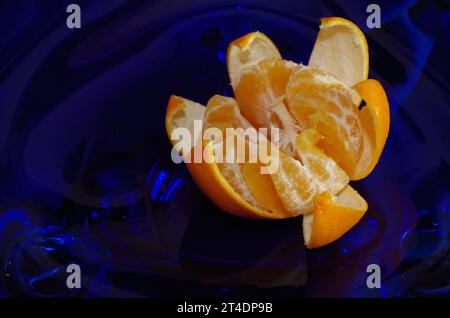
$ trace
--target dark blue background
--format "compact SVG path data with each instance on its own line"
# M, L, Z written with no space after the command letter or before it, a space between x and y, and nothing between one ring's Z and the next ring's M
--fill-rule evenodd
M132 1L120 0L78 1L82 14L82 28L70 30L66 27L66 6L73 1L8 0L0 2L0 211L0 296L106 297L217 296L404 297L446 295L450 293L450 264L449 247L450 205L449 6L446 1L376 1L381 7L382 28L371 30L365 26L367 1ZM370 77L381 81L388 95L391 109L391 129L383 155L375 171L365 180L353 184L369 203L369 210L358 225L337 242L315 251L304 250L299 218L268 223L239 219L222 213L197 190L183 166L174 165L170 159L170 147L163 125L167 100L172 93L204 103L214 94L230 95L225 63L225 52L229 41L257 29L272 38L284 57L293 61L307 63L318 29L319 19L325 16L340 16L355 21L366 35L370 50ZM82 265L84 288L80 291L65 288L65 265L72 262ZM383 274L382 289L370 290L365 286L367 264L379 263Z

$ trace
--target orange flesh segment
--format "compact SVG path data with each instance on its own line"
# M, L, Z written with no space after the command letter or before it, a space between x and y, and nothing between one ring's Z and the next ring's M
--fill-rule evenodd
M315 177L319 186L319 191L327 191L333 194L335 194L342 190L349 182L349 178L345 172L340 168L334 160L329 157L321 150L316 146L323 138L315 129L308 129L299 134L296 140L296 148L300 158L303 163L311 172Z
M235 154L233 162L237 162L237 157L236 153L239 146L244 146L246 149L239 149L245 153L245 162L241 163L216 163L221 173L230 184L232 188L248 202L258 208L281 214L286 214L285 209L277 195L269 175L261 173L262 164L257 153L255 159L258 161L254 163L249 163L249 142L254 144L257 140L250 138L246 140L243 135L236 135L234 142L234 147ZM235 100L231 98L216 95L208 102L204 125L205 128L214 127L220 128L224 135L227 136L226 131L227 128L240 128L247 129L252 127L241 115ZM225 156L230 149L226 149L226 139L221 145L217 145L222 147Z
M247 184L250 191L257 202L266 208L271 211L277 211L284 214L288 215L287 210L286 210L277 194L270 175L266 174L261 174L261 163L244 163L242 168L243 174L244 179Z
M207 196L207 197L223 210L231 214L242 217L254 219L277 219L286 218L286 215L278 213L272 213L254 206L248 202L233 189L227 180L225 180L217 165L214 162L208 163L204 161L200 163L193 163L191 160L191 163L187 163L187 167L196 184ZM206 153L208 160L214 157L213 147L209 147ZM198 144L192 151L196 151L205 152L205 145ZM193 154L189 154L189 156L193 156Z
M313 177L309 171L302 165L300 161L294 159L281 151L279 153L279 168L277 172L270 175L278 195L286 208L291 215L295 216L311 212L313 205L313 200L317 193L317 189L313 180Z
M291 155L295 154L293 145L295 137L300 130L300 128L290 115L284 103L284 96L286 87L293 70L300 67L292 62L272 58L261 61L242 74L238 85L233 89L242 115L256 128L280 128L280 148ZM269 130L269 138L273 138L272 137Z
M302 69L295 72L292 76L286 91L289 109L294 118L303 126L315 128L324 138L319 141L318 147L324 150L326 154L336 161L352 179L356 176L355 167L362 154L364 140L362 126L357 107L354 104L354 96L350 90L338 80L332 76L320 70L314 69Z

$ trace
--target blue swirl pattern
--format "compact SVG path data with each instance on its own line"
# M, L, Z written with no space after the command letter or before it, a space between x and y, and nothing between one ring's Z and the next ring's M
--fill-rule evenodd
M78 0L82 13L82 29L68 30L65 25L66 6L73 1L3 1L0 5L0 29L5 31L0 38L0 241L0 297L28 296L55 297L221 296L360 297L424 297L450 295L450 198L449 21L450 13L444 1L377 1L382 11L382 28L373 30L366 27L368 1L206 1L96 1ZM303 246L298 219L267 223L238 219L222 213L199 192L183 166L172 163L164 125L165 108L169 95L176 94L204 103L215 93L232 96L226 73L225 56L228 42L248 32L261 30L274 40L285 58L306 64L318 29L319 19L325 16L341 16L350 19L360 26L368 39L371 61L370 77L380 80L387 91L391 108L391 131L379 164L369 177L353 185L368 201L370 209L358 225L337 242L317 250L307 251ZM70 262L81 263L85 277L82 290L76 293L68 292L61 283L63 268ZM378 263L382 270L382 289L368 289L366 285L366 265Z

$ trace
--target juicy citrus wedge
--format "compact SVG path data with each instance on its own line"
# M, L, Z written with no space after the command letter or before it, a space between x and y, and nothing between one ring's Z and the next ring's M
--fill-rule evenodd
M219 95L214 95L208 102L204 116L203 129L213 128L217 128L221 130L222 134L225 136L227 128L240 128L247 129L252 127L246 118L241 114L238 106L235 99Z
M317 37L309 60L309 66L321 69L334 75L350 87L363 80L367 80L369 67L369 55L367 42L363 33L355 24L348 20L336 17L321 18L320 30Z
M224 162L228 152L226 140L215 140L203 141L199 135L196 139L196 146L184 155L188 170L198 186L214 203L227 212L238 216L257 219L276 219L285 218L290 216L282 204L276 193L269 175L261 173L261 162L239 164L231 162ZM172 96L168 104L166 115L166 129L169 136L175 128L192 128L194 119L203 119L203 129L214 128L224 131L228 128L247 128L251 126L241 115L234 99L217 95L209 100L207 107L201 105L180 97ZM216 162L217 154L218 150L222 151L222 161ZM235 142L234 147L241 145L248 147L244 139L243 143ZM242 139L243 135L237 135L236 139ZM201 158L200 162L195 162L194 158ZM247 148L244 153L249 153Z
M369 137L373 150L367 160L362 160L358 163L357 174L360 180L370 174L378 162L387 139L390 125L390 115L388 99L382 86L378 81L371 79L357 83L354 87L366 104L360 112L361 121L366 133Z
M215 147L203 144L201 147L197 146L192 151L202 151L205 161L198 163L187 163L187 168L197 185L207 197L223 210L234 215L254 219L281 219L289 216L282 210L282 212L274 209L282 208L275 203L264 208L258 207L248 202L244 197L237 193L226 178L228 174L221 171L215 161ZM273 208L275 211L268 211L269 207ZM246 179L251 182L252 180Z
M211 128L218 128L227 139L217 144L215 150L219 150L223 152L223 157L230 160L227 162L216 163L221 173L236 192L248 202L254 206L262 207L271 212L275 212L286 217L289 215L277 195L269 174L263 174L261 169L264 165L262 161L257 147L266 146L266 154L269 155L277 149L271 145L265 139L258 141L255 129L255 135L245 133L248 128L253 128L247 120L241 115L236 101L232 98L216 95L209 100L205 114L204 121L204 129ZM235 136L227 134L227 128L238 129ZM238 161L237 151L239 149L246 155ZM250 147L254 152L255 156L253 161L250 161ZM234 144L230 146L227 142L234 138Z
M305 244L308 248L317 248L330 243L338 239L348 231L356 224L357 224L367 210L368 207L366 201L353 189L347 185L337 196L333 196L326 192L321 193L316 199L314 210L311 214L303 216L303 233Z
M262 174L261 169L263 165L260 163L244 163L242 166L242 172L243 178L249 190L253 197L256 201L259 206L261 206L270 211L272 211L282 215L282 218L290 217L291 215L288 211L284 206L280 198L277 193L271 178L269 174Z
M175 148L175 150L182 154L182 149L191 149L200 138L200 131L194 131L194 120L202 120L206 109L203 105L194 102L188 99L172 95L169 100L167 107L165 121L165 125L168 136ZM193 141L185 140L175 143L175 140L171 138L174 128L183 127L189 130L190 136L193 136Z
M236 87L244 70L249 67L256 64L261 60L274 57L274 58L281 59L281 55L277 48L269 38L264 34L260 32L253 32L232 41L227 50L227 65L229 77L233 87Z
M354 103L356 93L331 74L319 69L303 68L297 70L293 73L286 89L287 104L290 112L295 119L301 126L315 128L323 137L317 145L329 156L353 179L358 178L356 166L361 157L366 146L370 146L364 133L358 109Z
M291 156L295 156L295 139L300 130L300 128L290 114L286 107L285 100L285 93L286 87L293 71L301 67L292 62L273 58L269 58L261 61L250 67L242 74L239 82L234 88L234 92L242 115L249 120L252 125L257 128L275 128L279 129L279 147Z
M339 166L335 161L325 154L322 150L317 147L317 144L325 138L313 129L307 129L298 135L296 139L296 149L303 164L314 176L318 186L319 192L326 191L332 194L335 194L341 191L349 182L349 177Z
M298 135L296 139L296 150L300 159L299 161L281 151L279 154L279 170L271 175L276 190L282 202L291 215L295 216L312 212L316 196L324 191L335 194L342 190L349 182L349 178L342 169L338 166L334 160L329 157L321 150L317 147L317 143L323 138L315 129L307 129Z
M313 175L301 162L280 151L279 156L279 167L278 171L270 175L276 190L283 204L292 216L296 216L311 212L314 204L314 199L318 193L317 186Z

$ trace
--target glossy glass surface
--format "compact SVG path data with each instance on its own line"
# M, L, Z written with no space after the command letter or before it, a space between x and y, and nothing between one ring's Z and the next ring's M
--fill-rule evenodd
M7 31L0 38L0 262L3 276L0 282L0 296L32 295L36 296L135 297L248 295L330 297L407 297L449 294L450 268L449 243L450 215L450 175L449 46L448 13L440 2L400 1L378 1L382 9L382 28L371 30L365 27L367 2L359 1L78 1L82 9L82 29L69 31L65 26L65 2L7 1L0 4L0 28ZM222 212L205 198L194 184L183 165L175 165L170 158L170 145L164 129L165 106L170 95L175 94L204 103L214 94L231 95L225 64L226 47L230 41L251 31L260 30L272 38L285 58L306 64L317 32L320 16L341 16L351 19L365 32L370 48L370 77L380 80L387 91L391 108L391 129L383 155L376 169L367 179L352 184L368 202L369 210L358 225L337 242L311 252L302 247L301 218L272 222L261 222L235 218ZM61 287L61 269L69 262L81 263L85 277L82 291L71 293ZM382 289L366 288L367 264L378 263L382 270Z

